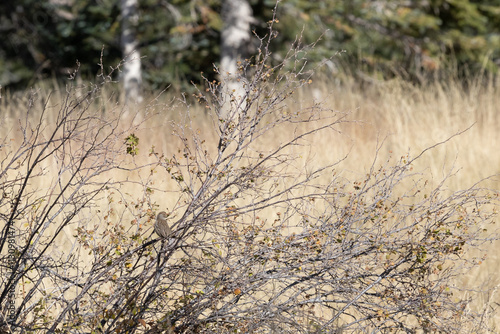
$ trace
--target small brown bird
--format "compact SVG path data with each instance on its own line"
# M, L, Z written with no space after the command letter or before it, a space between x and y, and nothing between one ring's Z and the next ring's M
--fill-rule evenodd
M167 216L168 218L167 212L163 211L158 214L156 221L154 225L154 229L155 233L163 239L168 239L171 235L171 230L169 226L168 225Z

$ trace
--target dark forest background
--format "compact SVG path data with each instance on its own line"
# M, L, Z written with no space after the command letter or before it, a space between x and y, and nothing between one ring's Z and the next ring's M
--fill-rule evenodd
M309 57L310 65L327 59L327 66L323 68L328 76L343 72L360 77L389 78L395 76L421 83L430 78L446 79L449 75L460 76L482 73L496 74L500 57L500 0L380 0L376 1L344 0L329 1L285 0L278 4L278 23L274 27L279 33L278 39L273 45L273 56L278 62L300 34L304 44L319 41ZM104 66L116 66L122 58L120 47L120 9L118 0L10 0L0 2L0 82L3 89L14 90L22 89L46 78L62 80L80 64L80 73L85 80L94 78L99 70L98 64L102 53ZM167 86L183 90L200 81L200 73L214 77L212 67L220 62L220 35L223 24L221 16L221 0L140 0L139 19L136 29L142 60L144 88L151 90L161 89ZM252 27L259 37L267 34L267 23L272 17L275 0L249 0L255 20ZM255 38L251 48L257 49L259 41Z

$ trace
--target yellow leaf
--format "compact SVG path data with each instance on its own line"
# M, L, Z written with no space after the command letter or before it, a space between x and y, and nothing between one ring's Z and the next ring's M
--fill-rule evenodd
M234 291L234 294L237 295L241 294L241 290L238 288L237 287Z

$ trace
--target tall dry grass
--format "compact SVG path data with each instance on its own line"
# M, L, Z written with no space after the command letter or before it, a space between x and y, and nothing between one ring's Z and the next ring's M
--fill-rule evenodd
M468 131L427 155L422 163L437 179L449 165L455 164L461 171L454 184L455 188L466 187L479 180L500 172L500 156L496 154L500 141L499 133L500 125L498 98L500 91L500 81L492 80L470 79L464 89L464 83L457 81L445 83L432 82L422 88L398 79L361 85L352 78L343 78L339 80L321 79L312 83L308 88L298 92L288 105L292 113L294 109L321 102L325 107L348 114L349 123L344 123L337 136L329 138L316 138L314 144L315 150L310 152L318 161L338 158L350 153L342 166L347 171L362 173L372 164L376 147L383 141L380 152L382 160L391 155L396 156L404 155L409 151L415 154L426 148L444 140L456 133L471 127ZM140 106L131 106L132 110L141 109L142 125L141 148L153 146L171 151L176 149L175 139L168 124L185 120L184 113L187 107L177 99L181 96L172 96L167 92L162 95L151 94L145 100L150 102ZM28 100L30 92L38 91L35 110L41 110L46 102L51 111L45 116L48 123L56 116L57 108L66 93L66 87L54 87L54 82L48 82L22 93L9 94L4 92L0 101L1 123L2 134L7 134L24 115L24 105ZM213 140L219 140L211 129L213 120L202 106L191 104L190 113L195 126ZM121 111L116 91L108 90L101 104L94 106L101 109L103 113ZM280 132L265 140L279 140L287 133ZM489 186L498 188L498 182L494 179L489 182ZM32 113L29 118L33 121L38 120L38 115Z
M500 188L500 135L500 105L497 100L500 95L500 81L474 77L466 82L455 81L449 82L432 82L422 88L397 79L390 81L372 83L361 88L359 84L346 77L341 84L325 80L320 82L308 92L303 92L303 99L315 96L333 109L350 112L351 119L360 121L343 128L343 135L333 140L326 139L313 144L320 146L321 155L338 155L344 153L352 144L349 156L342 164L344 172L359 174L366 172L374 159L376 149L380 144L379 159L382 160L392 155L398 157L410 152L414 155L460 131L470 129L446 143L427 152L417 163L416 169L428 171L434 182L439 182L451 168L459 172L447 184L451 191L467 188L485 178L484 185L498 192ZM486 259L482 265L457 282L465 288L481 283L486 292L465 291L466 294L476 294L477 302L474 307L485 310L495 328L500 329L500 314L489 307L493 302L500 303L500 296L496 290L499 285L500 259L498 255L499 243L494 243L484 250L472 252L469 256Z
M346 167L359 171L370 164L377 141L386 138L380 154L387 155L391 152L396 155L402 155L409 150L415 154L428 147L472 126L470 130L428 155L421 162L438 178L443 173L443 168L453 163L462 169L453 186L458 188L469 186L478 180L500 172L500 158L496 153L500 139L497 134L500 129L497 99L500 89L496 81L469 80L467 84L468 88L463 88L464 83L458 81L445 83L433 82L423 87L414 86L400 80L396 79L391 81L373 83L362 88L351 80L346 80L341 84L335 84L325 81L318 83L315 93L323 98L326 104L337 110L351 112L351 118L362 122L343 130L353 145L352 157L346 163ZM491 181L490 186L498 188L498 183Z
M346 113L349 121L338 128L338 132L310 138L308 144L301 147L300 159L321 164L338 160L346 157L338 167L338 172L350 177L364 176L376 158L381 162L391 157L398 158L408 153L416 155L425 149L450 137L456 133L469 128L466 132L427 152L417 163L416 169L425 170L430 177L430 182L439 182L452 168L459 171L447 185L453 190L469 187L481 180L500 173L500 156L497 151L500 146L500 120L497 100L500 95L500 86L498 80L471 79L466 82L432 82L424 86L415 86L398 79L361 85L350 78L320 79L295 95L288 106L291 112L301 106L320 103L331 109ZM153 101L140 106L130 106L140 109L141 120L123 119L124 126L133 121L142 121L136 134L140 139L138 160L147 161L149 150L153 145L158 152L172 153L177 151L179 143L170 126L170 122L185 122L186 105L167 92L158 97L152 94L145 101ZM485 292L480 292L477 308L500 301L496 288L500 283L497 274L500 270L500 259L497 255L498 244L491 244L489 249L476 252L470 256L487 257L484 264L456 283L465 287L472 283L484 282ZM0 102L0 132L3 137L14 141L19 139L19 133L15 132L16 125L25 115L24 110L28 92L15 95L4 94ZM216 148L218 139L212 129L214 121L202 106L193 105L190 110L191 122ZM66 89L59 87L55 89L44 86L39 88L38 111L46 104L51 106L46 121L50 123L51 118L55 117L58 105ZM152 200L161 207L171 207L176 199L171 196L172 180L157 180ZM95 105L106 113L121 109L118 98L110 91L102 104ZM289 135L284 131L276 131L272 137L267 137L260 143L265 147L267 141L277 142ZM496 328L500 328L500 315L488 309L485 314ZM486 187L500 189L499 176L494 176L483 182ZM150 171L136 172L133 176L139 179L147 178ZM136 189L123 189L123 193L135 194ZM28 116L33 121L38 120L38 115L34 114ZM113 176L127 178L131 176L123 174Z

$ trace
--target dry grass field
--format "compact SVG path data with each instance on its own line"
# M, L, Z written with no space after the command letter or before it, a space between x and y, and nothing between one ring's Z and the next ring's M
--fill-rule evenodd
M362 178L377 158L377 164L391 158L397 159L407 154L415 156L425 149L446 140L461 131L468 130L443 144L428 151L416 164L415 169L423 172L431 183L437 183L452 170L458 172L448 180L447 187L451 190L467 188L482 180L483 186L500 191L500 120L499 113L500 81L469 80L466 90L460 82L430 83L422 87L417 87L399 80L366 84L362 87L349 77L336 80L319 79L295 94L288 106L293 113L294 108L321 102L325 107L346 114L346 122L338 125L337 132L322 133L307 139L307 145L301 146L299 154L304 160L318 165L335 162L346 157L337 167L338 172L349 178ZM167 92L154 102L140 110L138 119L134 120L140 129L134 131L140 140L137 161L147 164L149 150L153 145L157 152L171 153L177 151L179 142L172 133L171 122L182 122L185 105L175 101L175 97ZM478 295L477 304L470 307L483 308L492 326L500 330L500 314L494 310L500 302L500 294L495 292L499 283L500 261L497 244L487 245L488 249L469 255L481 257L486 254L487 258L478 270L470 272L455 284L465 286L483 284L483 292L463 292ZM0 105L2 120L0 125L2 137L15 141L19 139L20 133L13 130L24 115L23 98L10 96L4 92ZM194 128L205 134L208 142L212 141L215 149L217 141L213 128L213 120L202 107L193 105L190 111ZM159 178L154 182L155 190L150 199L161 207L172 207L176 200L172 195L172 182ZM45 120L50 125L64 94L64 89L56 90L49 99L47 92L49 87L41 87L39 104L34 110L40 110L45 101L51 106ZM265 146L267 141L279 142L288 135L281 129L262 139L260 144ZM113 175L114 179L147 178L149 171L135 171L132 176L127 173ZM110 112L122 110L111 96L106 105L96 106ZM133 194L137 191L131 184L129 189L122 189L124 194ZM132 120L126 117L123 121L125 129ZM33 113L30 118L34 123L39 117ZM110 205L104 200L102 205ZM103 212L110 208L102 207Z
M410 151L413 156L426 148L444 140L456 133L472 126L469 130L446 143L427 152L418 163L417 169L426 171L437 183L453 168L459 172L446 183L451 190L464 189L486 178L483 184L497 192L500 188L500 125L499 82L489 82L485 84L479 80L472 80L466 84L470 87L465 90L459 82L433 83L423 87L415 87L407 83L396 80L389 82L381 82L369 85L364 89L359 89L355 83L350 82L346 85L336 85L329 83L321 83L317 89L332 109L351 112L351 118L360 121L344 129L344 141L338 140L342 145L326 146L338 156L352 144L352 150L348 158L343 164L343 170L355 173L364 173L373 161L376 146L383 140L380 151L381 160L391 155L399 157ZM499 285L500 259L498 252L500 242L489 245L488 249L469 256L487 256L487 260L476 270L471 272L456 283L466 286L482 284L488 292L480 293L476 307L488 309L487 305L492 305L498 311L488 314L496 329L500 331L500 314L496 303L500 302L500 296L496 290Z

